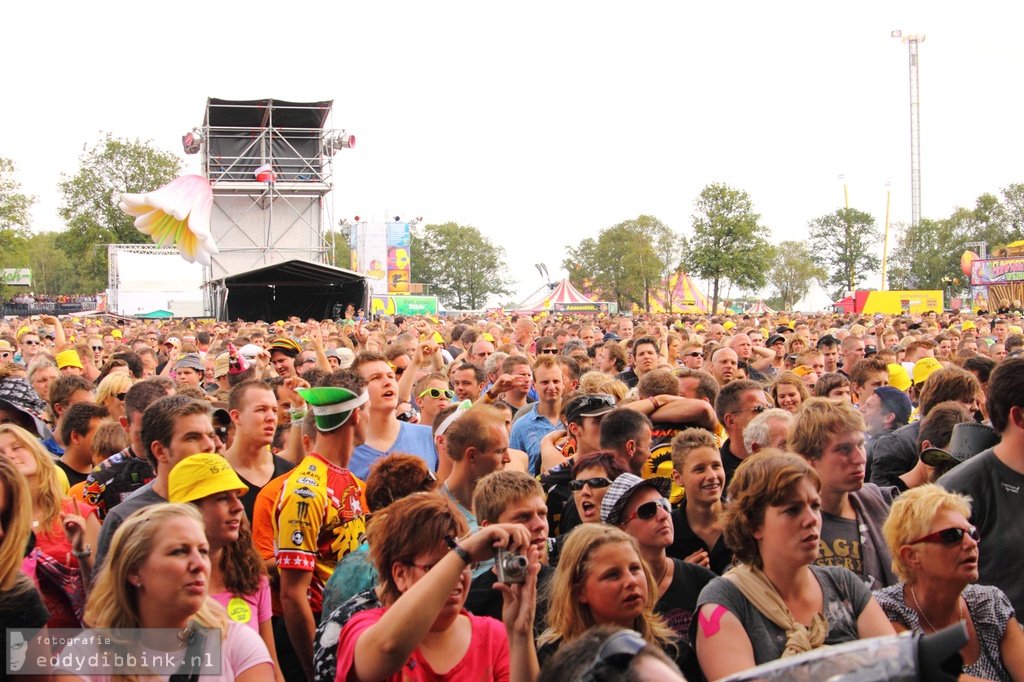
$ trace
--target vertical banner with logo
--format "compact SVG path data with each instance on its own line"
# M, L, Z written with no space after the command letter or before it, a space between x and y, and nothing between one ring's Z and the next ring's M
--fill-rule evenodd
M387 228L387 239L388 265L387 280L388 294L409 294L410 290L411 265L410 250L411 239L409 223L388 223Z
M362 274L367 278L370 294L386 295L388 291L387 279L387 225L382 223L360 222L353 227L350 244L353 270Z

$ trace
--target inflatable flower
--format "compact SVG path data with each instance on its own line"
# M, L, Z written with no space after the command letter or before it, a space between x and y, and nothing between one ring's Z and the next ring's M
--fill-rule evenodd
M123 193L118 207L127 214L135 217L134 224L139 231L151 237L153 242L162 246L175 245L183 258L192 263L197 262L205 266L211 265L211 257L219 253L210 230L210 222L213 203L212 189L207 179L201 176L192 174L179 177L159 189L141 194Z

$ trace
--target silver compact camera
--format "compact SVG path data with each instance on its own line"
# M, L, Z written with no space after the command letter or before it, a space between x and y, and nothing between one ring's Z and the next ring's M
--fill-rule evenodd
M524 583L526 578L528 563L526 556L516 554L504 548L498 548L495 557L495 568L498 582L506 584Z

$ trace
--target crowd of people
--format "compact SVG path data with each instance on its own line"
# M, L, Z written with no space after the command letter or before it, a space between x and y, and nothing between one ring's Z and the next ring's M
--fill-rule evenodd
M301 681L450 680L713 680L823 646L908 631L929 634L963 621L970 639L961 651L963 679L1024 680L1024 634L1015 614L1024 597L1018 576L1024 537L1019 497L1024 484L1024 342L1019 310L1000 315L564 315L322 320L115 322L48 316L0 321L0 612L11 657L3 675L29 670L41 680L200 679ZM166 664L79 666L123 645ZM96 633L139 632L137 642L97 645ZM203 652L218 651L217 671L202 670ZM57 641L44 635L57 629L82 635Z

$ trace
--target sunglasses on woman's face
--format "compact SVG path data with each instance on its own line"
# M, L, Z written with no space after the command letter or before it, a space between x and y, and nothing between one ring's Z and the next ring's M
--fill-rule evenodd
M671 513L671 505L667 499L662 498L645 503L639 506L634 513L625 519L625 523L637 518L646 521L655 517L659 508L664 510L668 513Z
M961 543L965 533L971 537L975 542L980 542L980 535L975 526L969 526L965 528L954 527L941 530L922 537L907 544L915 544L924 542L929 543L939 543L947 545L955 545Z
M569 489L572 491L580 491L588 484L592 489L605 488L611 485L611 480L604 477L595 477L595 478L572 480L574 481L569 482Z
M423 398L427 396L431 398L438 399L443 396L449 400L452 400L455 396L455 392L449 389L429 388L421 392L418 397Z

